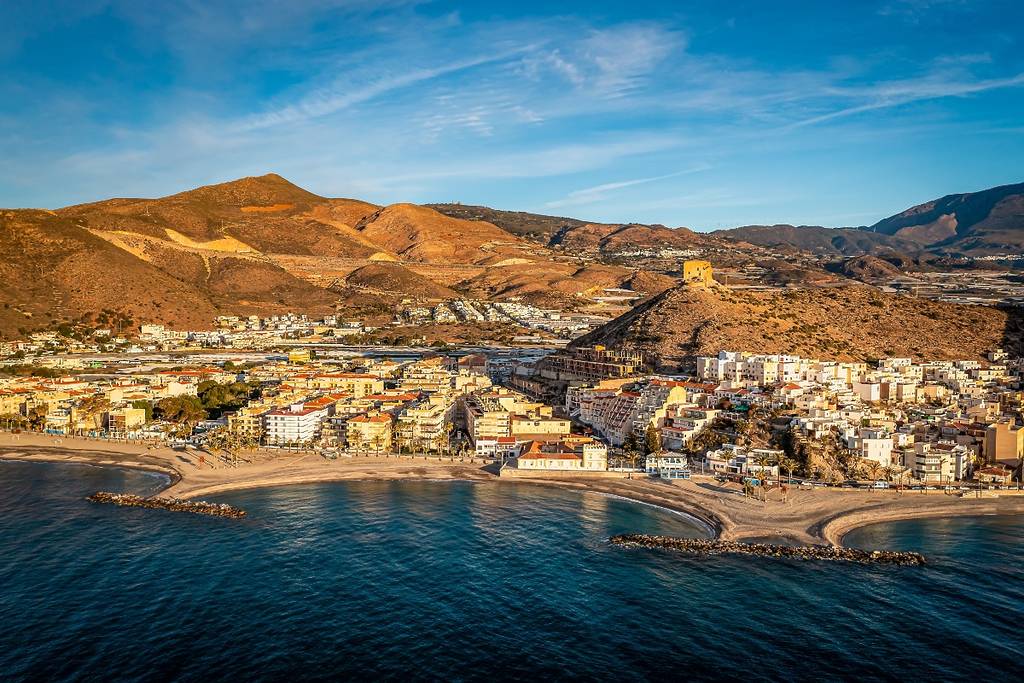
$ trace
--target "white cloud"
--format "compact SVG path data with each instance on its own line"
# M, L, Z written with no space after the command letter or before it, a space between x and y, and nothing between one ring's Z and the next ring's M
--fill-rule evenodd
M688 169L662 175L607 183L570 192L567 196L562 199L548 202L544 205L549 208L590 205L606 199L608 195L618 190L657 182L710 169L710 164L700 164Z
M787 126L791 129L812 125L869 111L884 109L920 101L964 96L987 91L1024 85L1024 74L1006 78L971 81L953 81L930 77L918 80L889 82L863 88L837 89L830 91L835 95L843 95L867 99L867 102L804 119Z
M318 89L304 96L297 102L270 111L245 118L236 125L238 131L254 130L284 124L290 124L329 115L358 104L369 101L394 91L485 65L503 61L529 50L528 46L491 54L483 55L430 68L413 69L402 73L392 73L371 77L367 82L356 85L348 78L340 79L329 87Z

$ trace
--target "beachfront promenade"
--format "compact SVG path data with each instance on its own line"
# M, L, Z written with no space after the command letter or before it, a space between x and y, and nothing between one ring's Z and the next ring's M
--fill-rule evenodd
M1024 497L1010 491L981 498L948 495L941 491L909 492L829 489L790 490L785 501L778 490L769 495L767 502L743 496L738 484L721 484L710 478L664 482L637 475L632 478L561 476L556 472L546 472L538 478L509 480L497 477L496 466L471 459L403 456L345 457L329 460L315 453L259 453L235 466L201 451L44 435L0 433L0 458L34 461L73 462L147 469L168 474L172 484L160 494L184 499L211 498L220 492L269 486L348 480L457 479L504 485L542 485L618 496L687 514L724 540L783 540L803 544L826 543L840 544L843 536L854 528L878 522L924 517L1024 514Z

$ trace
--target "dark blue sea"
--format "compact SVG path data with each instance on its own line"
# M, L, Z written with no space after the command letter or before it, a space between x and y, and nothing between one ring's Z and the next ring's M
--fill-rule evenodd
M164 484L155 474L82 466L0 462L0 681L164 681L401 679L406 680L670 680L697 679L788 680L1019 680L1024 642L1024 520L999 517L902 522L860 530L847 540L861 547L919 550L931 560L926 568L885 568L726 557L700 558L659 551L627 550L607 545L608 536L625 531L701 536L685 518L626 500L524 485L447 482L359 482L260 489L217 496L250 512L243 521L89 504L83 497L99 489L153 493Z

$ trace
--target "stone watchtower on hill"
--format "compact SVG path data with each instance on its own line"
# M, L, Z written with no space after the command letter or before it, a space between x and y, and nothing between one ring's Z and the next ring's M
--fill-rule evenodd
M714 283L712 275L712 267L709 261L703 260L685 260L682 265L682 280L684 285L695 287L711 287Z

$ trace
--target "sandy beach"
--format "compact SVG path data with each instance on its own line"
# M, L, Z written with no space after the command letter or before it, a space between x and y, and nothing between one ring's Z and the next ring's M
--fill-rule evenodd
M1004 515L1024 513L1024 496L1011 493L981 498L948 495L940 491L910 492L824 489L791 489L786 502L779 491L770 492L767 502L744 497L738 485L722 485L710 478L698 477L688 481L659 481L646 478L620 479L579 477L559 478L555 472L538 479L499 479L493 466L455 459L397 457L357 457L328 460L311 453L256 454L249 462L233 466L200 451L35 434L1 433L0 458L30 461L75 462L142 469L166 473L172 481L162 495L215 501L215 495L229 490L332 481L422 479L487 481L499 485L543 485L620 497L690 515L723 540L781 540L803 544L827 543L838 545L851 530L874 523L925 517Z

